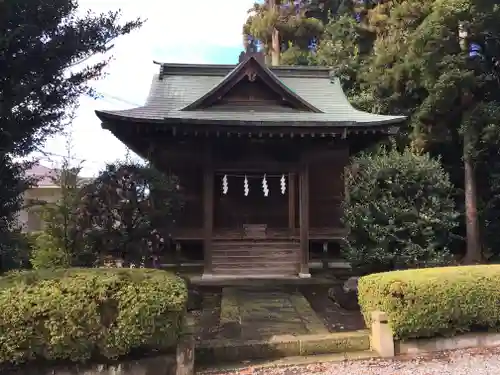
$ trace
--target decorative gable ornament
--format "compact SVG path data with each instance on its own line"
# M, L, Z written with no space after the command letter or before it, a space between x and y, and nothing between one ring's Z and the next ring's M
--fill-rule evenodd
M247 76L249 81L251 82L255 82L257 77L257 73L256 71L252 69L248 69L246 73Z

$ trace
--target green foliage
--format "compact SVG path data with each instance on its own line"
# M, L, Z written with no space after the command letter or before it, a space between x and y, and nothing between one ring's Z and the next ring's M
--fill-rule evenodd
M0 53L2 57L0 83L0 91L3 97L0 115L4 135L0 141L0 150L24 155L33 150L48 136L60 131L66 116L66 111L74 104L81 94L90 92L89 81L100 78L108 61L100 61L75 67L78 63L96 54L108 52L111 47L111 42L118 37L129 33L142 25L142 21L138 20L121 24L119 11L100 14L81 12L77 0L55 0L48 3L35 3L31 0L5 0L0 3ZM20 107L24 110L14 110Z
M66 270L49 270L20 272L0 278L0 359L0 365L6 366L33 361L69 361L80 362L95 359L99 360L127 355L132 352L144 353L168 350L175 345L183 327L187 298L187 288L181 279L164 271L136 269L70 269Z
M71 254L64 248L60 247L56 238L46 232L43 232L38 235L34 241L34 245L31 254L30 260L31 264L34 269L45 269L68 268L71 266Z
M349 14L335 16L327 26L318 50L317 62L322 65L333 66L347 88L352 100L363 109L379 113L404 114L409 116L413 146L444 156L452 148L461 148L459 132L470 131L472 139L468 152L477 152L485 148L484 143L493 138L498 139L497 123L500 118L499 66L496 62L500 56L500 10L495 1L478 2L474 0L459 2L445 2L433 0L413 0L402 2L380 2L363 13L361 23L354 22ZM479 44L483 50L479 56L469 56L467 51L472 42ZM459 35L459 24L463 24L468 36L462 40ZM461 162L455 161L456 169L461 168Z
M347 260L362 273L442 264L448 262L451 234L457 223L457 215L454 202L451 196L453 189L448 176L438 161L433 159L428 155L416 155L407 150L402 153L395 150L389 151L384 149L374 155L364 154L353 159L351 169L346 173L345 180L350 195L344 204L344 222L349 231L343 251Z
M331 9L338 7L339 0L331 0L327 1L319 0L321 1L303 2L299 4L292 1L276 1L277 7L273 9L269 1L255 3L253 8L251 9L252 13L243 28L243 33L252 37L262 42L266 53L270 52L272 41L273 30L277 30L279 37L278 43L281 47L281 52L283 52L281 64L286 65L309 65L314 63L314 55L308 48L311 40L320 38L324 29L324 23L328 18Z
M408 129L403 129L398 138L400 145L410 145L416 150L429 152L434 156L440 156L457 190L455 196L463 201L465 195L459 190L467 185L468 191L473 191L476 185L495 179L489 173L496 173L485 165L486 156L498 148L500 115L500 8L495 0L481 1L472 0L446 2L434 0L412 0L401 2L379 2L361 6L361 20L349 29L345 26L354 9L343 16L336 15L326 27L316 61L323 65L338 66L337 71L351 100L358 108L376 113L408 115ZM487 188L479 187L479 206L485 210L479 213L484 227L495 228L491 219L497 216L498 210ZM478 197L474 194L467 194L468 222L472 224L477 216L474 209ZM480 258L478 242L470 236L467 260ZM469 49L474 43L482 50L472 56ZM464 179L464 163L471 172ZM487 233L488 247L495 248ZM345 35L354 28L356 32ZM333 48L345 45L349 48Z
M389 324L397 338L402 339L449 335L481 329L500 330L500 310L498 306L498 294L500 279L500 266L496 265L488 266L471 266L436 268L400 271L369 275L361 278L358 285L359 302L367 324L370 322L370 312L375 311L382 311L388 314Z
M76 211L77 231L80 235L79 239L85 246L85 252L96 256L101 259L107 256L111 256L137 265L151 260L152 256L162 251L168 244L175 221L176 213L181 207L182 203L176 178L172 176L167 176L152 167L138 164L113 164L108 166L94 181L86 186L82 191L79 204Z
M120 13L95 14L79 11L77 0L55 0L48 2L39 2L31 0L2 0L0 4L0 101L0 250L1 261L0 271L22 266L19 262L18 230L15 217L22 205L22 194L31 183L22 175L27 166L14 161L16 157L24 156L38 149L48 137L64 129L67 112L77 101L81 94L92 92L88 82L101 77L108 60L88 60L92 56L110 51L116 38L129 33L142 25L142 21L120 22Z
M94 264L97 260L90 254L86 253L77 228L77 209L80 199L80 192L84 184L79 175L80 167L71 167L69 163L70 157L64 160L62 167L58 169L56 174L53 178L53 183L60 187L60 195L55 202L42 202L40 209L40 215L44 225L42 238L38 238L36 242L35 250L31 259L32 265L36 268L44 267L42 260L46 259L47 261L54 257L53 262L47 263L46 267L50 268L62 262L60 266L89 266Z
M35 182L24 177L24 173L26 169L30 167L30 163L22 163L14 161L12 156L2 153L0 145L0 252L0 274L5 271L17 268L24 268L28 263L29 245L27 240L21 231L17 221L17 215L23 206L23 193ZM0 119L0 130L3 125Z
M358 71L360 71L364 56L362 47L366 34L366 30L360 27L350 14L345 14L337 17L331 22L327 24L323 37L318 46L316 57L317 64L332 67L332 74L340 79L347 95L353 97L359 90Z
M314 61L312 55L307 51L302 50L297 46L291 46L284 51L281 55L280 63L283 65L287 65L291 66L298 65L303 65L301 66L310 65Z
M498 234L500 231L500 222L498 219L500 216L500 156L498 152L498 148L494 142L490 147L484 151L480 157L478 172L480 179L478 183L478 188L479 194L482 198L481 217L481 221L483 225L482 231L484 251L485 258L495 262L500 261L500 238Z

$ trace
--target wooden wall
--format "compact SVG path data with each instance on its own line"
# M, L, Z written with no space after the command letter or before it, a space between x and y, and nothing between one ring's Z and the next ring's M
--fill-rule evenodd
M201 167L194 165L186 165L183 167L172 170L179 180L179 183L184 201L184 206L177 220L177 227L193 229L199 228L199 229L203 228L203 203L202 199L203 195L202 186L203 173Z
M246 143L237 148L234 143L225 149L221 147L214 149L214 167L217 171L214 178L214 229L235 229L242 228L244 224L267 224L269 228L286 229L289 225L289 201L290 183L287 173L293 169L298 170L300 151L291 152L284 146L269 149L263 145ZM309 225L311 229L341 229L341 206L345 193L343 175L344 169L348 162L348 147L319 151L315 146L308 155L309 189ZM203 153L196 153L181 146L179 151L170 149L167 163L166 156L158 155L166 162L163 171L173 173L178 177L184 198L184 208L177 221L177 228L184 238L201 238L203 227ZM245 198L243 187L245 170L228 170L229 190L227 195L222 194L222 176L227 172L218 169L227 162L233 162L233 166L244 165L252 160L262 167L261 171L249 169L250 194ZM281 168L267 171L269 177L270 197L264 197L261 183L267 161L287 164ZM298 175L295 175L295 228L300 228L299 213ZM285 173L287 180L286 194L282 195L280 189L280 173ZM277 160L280 156L286 160ZM193 149L202 149L198 146Z
M345 186L343 177L344 169L348 162L348 148L332 151L330 151L318 154L310 159L309 170L309 188L310 196L309 198L310 228L340 228L341 224L340 220L342 213L341 206L345 193Z
M264 196L262 185L262 181L263 173L248 173L249 191L248 197L244 195L244 175L228 175L228 192L226 195L222 194L221 184L222 174L217 174L215 180L215 189L214 210L215 214L214 221L215 228L240 228L245 224L267 224L269 228L286 228L288 225L288 187L284 195L280 191L280 178L276 173L267 178L270 192L268 197Z

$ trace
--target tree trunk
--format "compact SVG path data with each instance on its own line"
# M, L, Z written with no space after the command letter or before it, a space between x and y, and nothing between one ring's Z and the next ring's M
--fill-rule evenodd
M279 31L275 28L274 27L272 31L271 50L271 65L274 66L279 66L280 62L280 50ZM269 0L269 6L272 11L277 11L276 6L276 1L274 0Z
M464 136L464 151L463 155L464 163L464 177L465 199L466 231L466 254L464 260L465 264L473 264L480 263L482 259L482 255L478 217L476 183L476 177L472 158L469 151L470 135L468 131L465 131Z
M279 66L280 62L280 49L279 36L279 32L277 29L273 29L272 36L272 45L271 58L272 66Z
M476 179L474 165L470 151L473 148L470 129L464 129L463 136L463 152L464 174L465 205L466 227L466 254L464 260L465 264L473 264L481 262L482 258L482 252L480 239L477 204ZM459 22L458 33L460 46L464 52L468 52L468 31L464 26L464 22ZM474 103L474 95L468 91L463 91L461 97L461 106L463 111L472 107Z

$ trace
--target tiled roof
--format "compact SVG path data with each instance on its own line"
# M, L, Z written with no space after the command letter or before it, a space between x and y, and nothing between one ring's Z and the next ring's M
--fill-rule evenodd
M36 164L26 171L26 176L36 179L36 187L59 187L59 185L53 180L58 178L59 174L58 170L44 166L40 164ZM87 177L78 177L79 183L84 184L88 183L92 181L92 179Z
M177 120L181 122L193 120L210 122L231 121L233 125L244 124L248 122L258 122L262 125L291 125L298 124L302 125L322 123L328 126L356 126L379 125L399 123L405 120L405 116L392 116L373 114L357 110L351 105L345 95L338 79L331 79L327 69L283 67L270 69L273 75L277 76L281 83L301 98L322 112L318 113L294 111L288 112L273 112L269 109L243 110L239 109L222 111L208 110L183 111L182 109L199 99L223 81L236 66L162 64L161 73L154 76L148 98L144 106L127 110L115 111L95 111L102 121L109 119L124 119L132 121L162 122L166 119Z
M37 181L37 187L49 187L58 186L55 184L53 179L57 177L57 171L39 164L36 164L31 168L26 171L26 175L29 177L34 177Z

